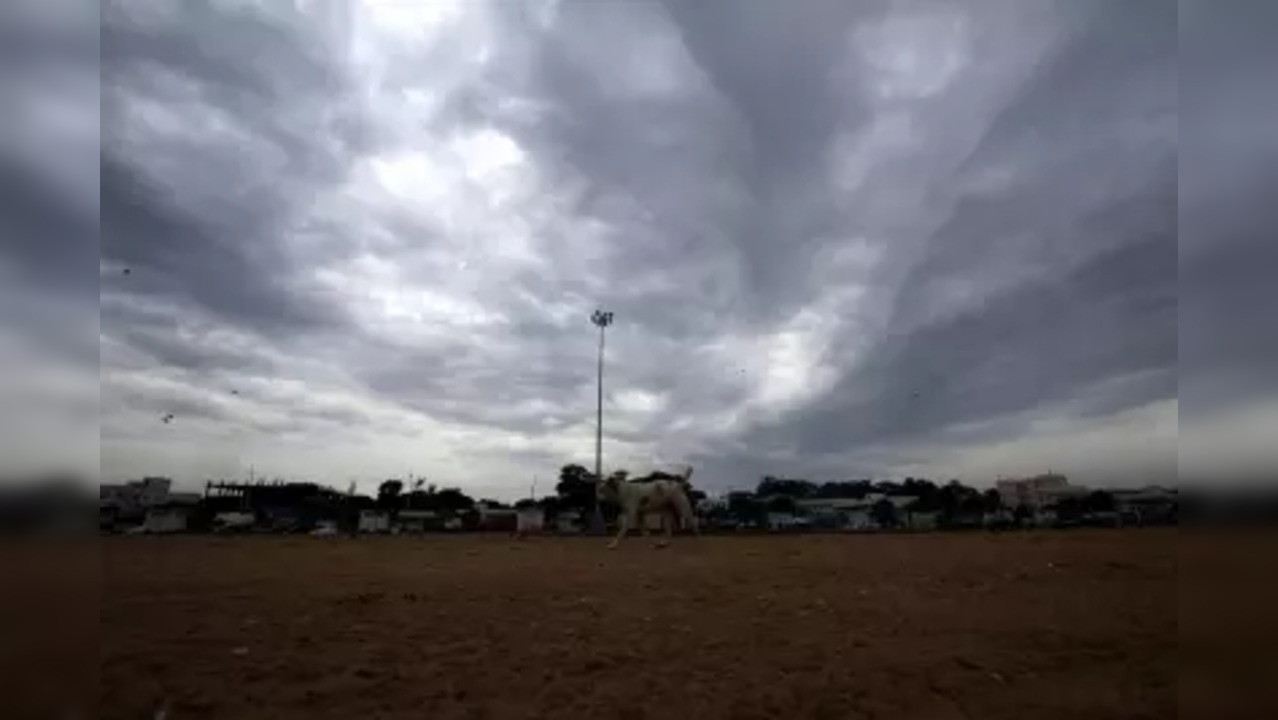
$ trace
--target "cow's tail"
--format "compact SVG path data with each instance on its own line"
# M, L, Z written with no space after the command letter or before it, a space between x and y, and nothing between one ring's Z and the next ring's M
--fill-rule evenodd
M690 478L693 473L693 467L689 464L679 477L679 481L684 488L686 490L690 489Z

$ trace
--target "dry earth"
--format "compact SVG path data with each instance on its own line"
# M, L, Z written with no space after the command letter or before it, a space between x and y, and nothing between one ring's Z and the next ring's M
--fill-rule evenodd
M491 718L895 718L1168 718L1177 716L1177 533L1173 530L982 534L679 538L671 549L657 550L636 537L611 553L593 538L426 537L422 538L114 538L101 540L100 677L97 718L137 720L166 707L168 720L283 718Z

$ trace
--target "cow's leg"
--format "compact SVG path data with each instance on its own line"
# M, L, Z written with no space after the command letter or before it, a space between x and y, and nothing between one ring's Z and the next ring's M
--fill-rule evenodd
M627 534L634 521L635 509L624 506L619 518L619 528L617 533L613 540L608 545L609 548L615 548L623 537Z
M659 531L664 535L666 529L667 519L664 509L657 513L660 523ZM654 544L654 547L660 548L664 546L664 539L659 538Z
M684 523L686 527L690 529L691 533L695 536L699 536L699 523L694 512L689 511L684 518Z
M685 528L695 535L699 535L699 528L697 519L690 502L686 495L680 494L676 499L674 508L677 512Z
M644 499L640 498L636 504L637 506L635 516L637 520L637 527L642 537L646 539L649 535L648 520L651 514L652 509Z
M664 508L661 516L662 520L662 526L663 536L658 542L656 546L660 548L668 546L671 540L676 520L673 514L669 508Z

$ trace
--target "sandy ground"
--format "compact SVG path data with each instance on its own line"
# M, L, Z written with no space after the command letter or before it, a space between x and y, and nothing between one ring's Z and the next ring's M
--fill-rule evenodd
M1171 718L1177 713L1177 533L1173 530L679 539L666 551L634 538L612 553L598 539L477 537L375 538L111 538L99 542L102 572L99 718L137 720L166 706L168 720L282 718L491 718L666 718Z

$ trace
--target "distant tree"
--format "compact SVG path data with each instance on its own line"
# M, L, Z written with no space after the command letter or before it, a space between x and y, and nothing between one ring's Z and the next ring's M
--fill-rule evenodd
M546 514L552 517L558 513L560 509L560 501L557 496L549 495L536 500L535 505L543 509Z
M445 488L432 494L433 502L433 509L443 512L452 513L458 513L474 509L475 501L458 488Z
M966 516L978 516L983 515L986 511L986 502L984 497L972 489L972 491L964 494L960 502L959 509L960 513Z
M932 498L936 493L938 489L936 485L929 480L907 477L903 483L901 489L901 494L918 498Z
M939 488L936 494L936 505L943 520L948 521L958 517L962 511L961 507L969 489L964 486L956 480L951 480L950 482Z
M869 480L854 480L852 481L831 481L823 483L815 489L814 496L819 498L856 499L862 499L873 490L873 483Z
M539 506L539 502L537 500L530 498L525 498L517 501L514 505L514 509L522 509Z
M987 513L996 513L1004 509L1002 497L996 489L991 488L982 493L983 507L983 511Z
M880 481L874 484L874 491L889 496L899 496L906 495L903 485L889 481Z
M757 499L750 492L732 492L727 496L728 514L738 522L758 522L762 520L763 509Z
M1069 521L1076 520L1084 513L1084 508L1083 499L1075 496L1066 496L1058 500L1053 506L1058 520Z
M764 476L756 487L756 495L763 497L778 495L783 495L795 498L805 498L814 496L817 492L817 486L812 482L802 479L790 479L771 476Z
M902 487L902 495L915 498L907 507L907 511L921 513L936 513L944 510L943 496L940 489L932 481L907 478Z
M394 509L399 506L400 500L404 485L403 482L397 479L389 479L379 484L378 491L377 502L380 508Z
M921 497L917 497L908 503L904 508L908 513L927 513L936 512L940 509L935 506L933 497L931 502Z
M1017 525L1023 525L1027 524L1033 519L1034 513L1031 507L1023 503L1017 505L1014 511L1014 520Z
M815 495L818 498L828 499L833 498L842 498L847 496L842 494L843 488L843 483L832 481L822 483L818 486Z
M593 508L596 496L596 488L593 475L583 466L576 464L568 464L561 468L559 479L556 485L557 505L558 510L576 510L585 511Z
M898 524L895 505L888 498L882 498L871 506L870 513L872 520L880 527L894 527Z
M767 511L774 513L778 513L793 514L797 512L797 506L793 497L788 495L776 495L769 499L767 503Z
M579 485L583 483L588 483L592 475L585 467L578 464L567 464L561 468L558 481L556 487L557 494L561 496L569 495Z
M1084 497L1081 503L1081 511L1089 513L1114 512L1116 508L1116 502L1112 493L1102 490L1095 490Z

